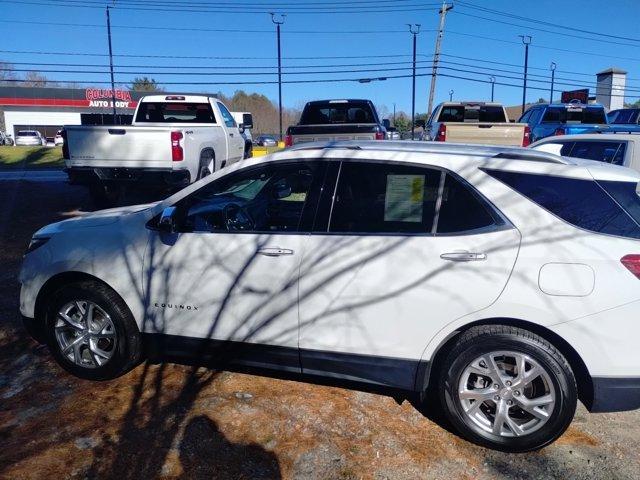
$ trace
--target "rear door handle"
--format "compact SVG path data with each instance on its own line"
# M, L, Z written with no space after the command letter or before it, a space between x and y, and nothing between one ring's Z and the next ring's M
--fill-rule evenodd
M233 133L229 133L230 138L231 137L234 137L234 134Z
M444 253L440 255L440 259L457 262L462 262L477 261L486 260L487 257L485 253L481 253L464 251L454 252Z
M290 255L294 255L294 251L290 249L286 249L278 247L266 247L258 250L258 253L262 255L273 257Z

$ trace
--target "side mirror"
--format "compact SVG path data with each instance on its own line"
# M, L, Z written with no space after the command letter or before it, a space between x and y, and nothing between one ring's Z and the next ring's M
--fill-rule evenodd
M166 207L162 212L158 221L157 227L160 231L168 233L175 233L175 223L174 216L176 211L176 207L172 206L170 207Z
M248 113L244 113L243 115L243 119L242 123L245 129L253 129L253 121L252 114Z
M389 119L383 119L382 123L385 128L385 129L389 130L391 127L391 123Z

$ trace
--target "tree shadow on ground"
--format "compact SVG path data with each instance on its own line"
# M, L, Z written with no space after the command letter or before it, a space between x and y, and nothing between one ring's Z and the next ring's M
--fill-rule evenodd
M186 426L179 448L179 456L183 471L182 479L278 479L282 477L277 456L256 444L242 444L229 441L214 422L204 414L192 419Z

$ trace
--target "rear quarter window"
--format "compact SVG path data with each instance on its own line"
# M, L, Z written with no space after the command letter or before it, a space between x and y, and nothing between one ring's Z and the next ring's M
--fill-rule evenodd
M640 239L640 227L638 222L629 212L629 208L625 206L596 181L585 180L544 175L492 170L486 170L486 173L499 180L538 205L571 225L593 232L618 236L629 238ZM632 197L628 188L620 193L621 197L626 196L626 200L637 208L638 219L640 219L640 205L634 188Z

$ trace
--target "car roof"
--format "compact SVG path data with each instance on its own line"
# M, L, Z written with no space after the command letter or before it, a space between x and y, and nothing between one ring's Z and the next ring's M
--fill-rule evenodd
M208 102L210 98L216 98L209 96L203 95L165 94L160 95L149 95L145 96L140 99L140 103L155 102L183 102L190 103L199 102L201 103ZM180 100L176 100L175 97L180 97ZM172 100L167 100L167 98L171 99L171 97L175 98Z

